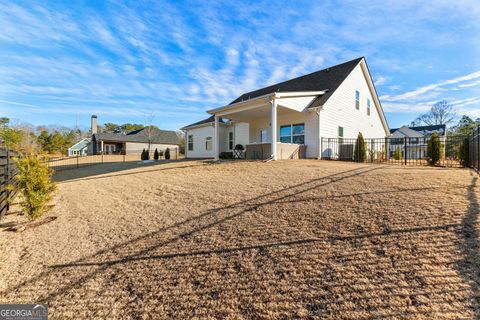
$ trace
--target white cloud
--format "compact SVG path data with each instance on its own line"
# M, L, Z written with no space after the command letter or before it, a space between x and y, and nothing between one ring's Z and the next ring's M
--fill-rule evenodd
M375 86L380 86L386 83L387 83L388 79L388 77L382 76L378 76L374 82Z

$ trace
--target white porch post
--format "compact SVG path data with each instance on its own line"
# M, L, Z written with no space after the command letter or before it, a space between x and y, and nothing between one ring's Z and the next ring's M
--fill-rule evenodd
M277 160L277 106L275 98L274 97L271 101L271 140L272 140L271 144L271 148L272 156L273 160Z
M216 114L214 117L214 158L215 160L219 160L219 118Z

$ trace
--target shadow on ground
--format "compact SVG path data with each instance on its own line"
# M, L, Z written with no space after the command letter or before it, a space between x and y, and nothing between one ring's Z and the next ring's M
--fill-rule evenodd
M54 318L77 317L110 317L137 318L148 315L161 318L296 318L349 319L393 318L431 319L436 318L471 318L478 313L478 302L472 305L478 286L478 236L476 230L478 206L474 179L470 185L455 185L448 192L461 194L468 202L440 197L444 191L436 187L426 188L386 185L383 191L341 192L354 183L361 183L366 179L377 181L387 174L383 166L360 166L351 169L303 182L239 202L201 212L193 217L69 263L51 266L48 270L0 294L8 300L27 301L34 296L38 302L47 302ZM458 258L458 248L465 259L455 269L451 267ZM469 212L459 212L466 205ZM150 170L162 170L161 165ZM93 175L83 179L97 179ZM324 194L335 190L335 194Z

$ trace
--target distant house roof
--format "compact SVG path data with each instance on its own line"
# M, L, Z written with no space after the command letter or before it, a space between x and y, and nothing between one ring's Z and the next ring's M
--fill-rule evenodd
M446 133L446 125L432 125L428 126L422 126L410 127L404 126L400 128L391 129L390 132L391 134L395 134L396 131L400 131L405 132L407 131L403 128L406 128L411 131L414 131L423 136L429 136L436 132L441 136L444 136Z
M175 131L163 130L153 127L150 133L150 140L149 137L149 133L147 128L132 131L126 134L116 133L99 133L95 134L95 140L99 141L99 140L115 142L128 142L149 143L147 142L162 144L167 144L178 145L179 141L178 137Z
M313 107L323 105L342 83L352 71L364 58L361 57L332 67L331 67L302 76L253 91L245 93L240 96L230 103L231 104L247 100L271 93L278 92L311 91L327 91L326 93L318 97L310 106Z
M84 138L69 148L69 150L80 151L86 148L87 148L88 144L90 141L89 139L85 138Z
M214 121L214 115L213 115L209 117L200 121L193 123L189 125L185 126L181 128L183 130L192 127L200 126L206 124L215 122ZM219 120L219 122L224 123L228 122L227 121L220 117Z

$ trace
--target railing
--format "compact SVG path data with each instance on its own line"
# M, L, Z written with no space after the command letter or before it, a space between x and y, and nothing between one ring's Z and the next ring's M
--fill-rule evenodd
M464 150L465 153L468 154L468 162L469 163L465 164L474 169L478 172L480 172L480 126L478 126L472 133L472 135L466 140Z
M360 153L361 148L357 148L357 139L353 138L321 138L321 158L329 160L358 161L361 159L365 162L374 163L383 163L405 165L429 165L428 149L428 145L430 138L414 138L405 137L401 138L390 138L364 139L365 143L365 160ZM442 166L453 167L460 167L464 166L464 161L462 158L462 148L466 137L453 136L455 137L440 137L442 148L440 160L437 164Z
M11 194L11 191L6 187L9 185L14 185L16 182L16 176L18 172L15 163L12 158L18 156L18 153L10 151L5 148L0 148L0 220L9 209L10 199L14 197L14 194Z

